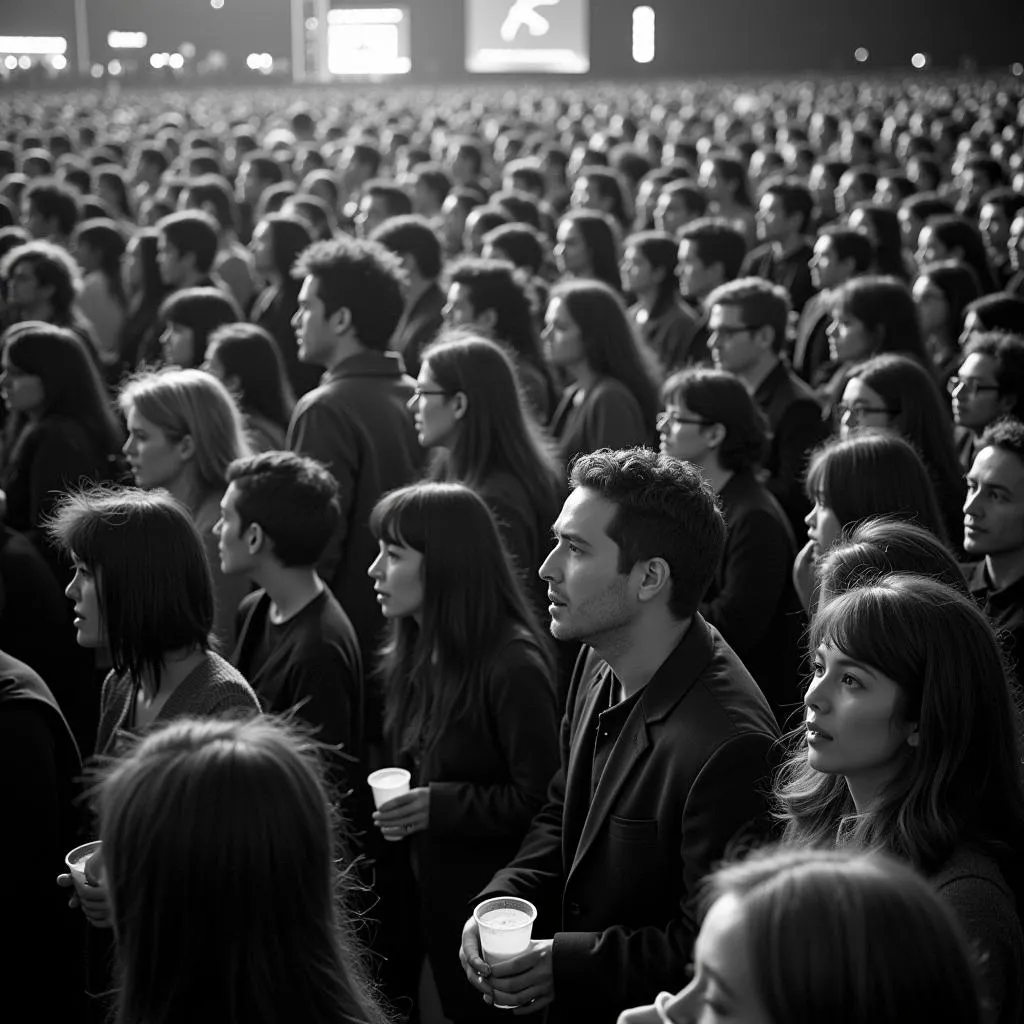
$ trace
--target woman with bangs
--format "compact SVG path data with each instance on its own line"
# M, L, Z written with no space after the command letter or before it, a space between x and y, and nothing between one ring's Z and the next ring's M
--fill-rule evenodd
M1021 892L1024 849L1024 784L1021 772L1020 724L994 628L966 595L927 577L893 574L871 581L831 599L818 610L810 629L808 650L815 666L804 697L805 719L776 781L775 795L787 842L800 846L832 846L887 853L906 861L928 878L981 951L985 996L992 1021L1017 1023L1024 1012L1024 942L1017 907Z
M864 520L878 516L889 516L919 524L945 545L948 540L945 525L929 474L920 457L908 442L895 434L875 429L864 429L849 437L830 440L812 454L806 477L806 493L813 506L806 518L808 541L796 556L793 571L794 582L803 607L812 612L817 599L815 592L815 566L842 535Z
M513 855L545 797L547 785L558 764L556 696L552 652L534 617L487 506L473 491L459 483L425 483L395 490L381 499L370 518L380 553L369 569L389 631L377 668L383 686L388 763L409 769L413 781L409 793L385 803L373 816L383 839L402 843L406 850L385 850L377 873L382 942L390 935L398 948L384 950L397 974L404 959L405 978L392 977L393 995L413 998L423 952L427 956L446 1017L456 1023L490 1020L493 1012L466 983L459 963L450 952L460 944L466 904ZM408 898L410 870L415 877L415 896Z

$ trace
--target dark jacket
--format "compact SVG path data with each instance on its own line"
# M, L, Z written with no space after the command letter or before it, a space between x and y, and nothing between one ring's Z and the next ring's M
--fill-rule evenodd
M757 276L785 288L789 294L793 310L799 314L814 292L809 269L809 263L814 251L806 240L802 240L795 248L780 254L773 243L764 244L752 250L745 259L740 276Z
M833 296L830 291L821 291L810 297L799 316L791 359L792 368L801 379L812 386L817 386L821 381L821 374L831 363L832 359L827 330L832 321Z
M649 313L641 303L634 304L629 310L631 320L658 359L666 374L685 367L709 362L709 355L706 345L706 337L702 339L697 337L702 318L697 312L676 295L666 302L660 303Z
M402 356L407 372L414 377L419 373L422 351L435 339L443 324L442 311L446 303L446 296L435 281L409 306L404 311L390 343L390 348Z
M576 400L581 390L576 383L567 387L551 419L550 430L558 444L561 458L566 465L578 454L589 453L602 448L616 449L651 444L654 433L654 424L645 424L640 404L626 386L614 378L601 377L577 404Z
M988 617L998 632L1011 667L1011 679L1016 683L1019 695L1024 677L1022 670L1024 663L1024 577L1001 589L995 589L988 572L986 563L983 559L979 562L963 566L969 592Z
M769 453L764 468L767 475L766 485L778 500L789 519L795 537L803 537L806 528L803 520L812 507L804 492L804 479L810 452L830 436L828 426L823 419L822 409L811 389L793 373L781 360L756 389L754 397L768 419L771 435Z
M545 807L538 813L513 863L497 873L475 901L501 894L521 896L538 905L537 939L553 935L554 1020L612 1023L623 1008L649 1001L653 992L677 989L689 963L698 926L693 902L700 884L737 834L766 813L772 750L779 728L762 693L722 636L698 614L677 646L640 693L610 708L614 672L593 650L586 647L577 662L561 732L561 766L551 782Z
M271 284L256 297L249 315L250 322L268 331L274 339L281 353L289 381L296 396L303 395L318 386L322 371L320 367L302 363L299 359L296 336L291 322L297 310L301 280L288 279L281 284Z

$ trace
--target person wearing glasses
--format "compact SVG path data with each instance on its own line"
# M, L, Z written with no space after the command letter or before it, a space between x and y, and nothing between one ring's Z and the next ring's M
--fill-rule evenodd
M1024 338L1010 334L995 332L984 332L972 336L964 347L958 373L948 381L947 387L952 399L952 408L956 431L956 442L959 459L965 473L969 470L977 453L979 437L990 423L1001 416L1009 414L1024 419Z
M768 452L768 421L739 377L722 370L696 368L678 372L667 380L661 392L665 407L658 420L661 451L697 466L720 499L728 529L725 546L716 576L699 610L721 632L765 694L781 724L800 700L795 685L798 673L797 642L799 607L790 577L795 548L794 534L780 504L756 476Z
M901 355L888 354L875 357L862 364L849 379L843 393L843 399L836 407L840 437L845 437L862 428L888 429L897 432L911 443L919 453L933 482L948 534L957 548L964 496L962 473L955 449L952 426L943 397L929 372L916 361Z

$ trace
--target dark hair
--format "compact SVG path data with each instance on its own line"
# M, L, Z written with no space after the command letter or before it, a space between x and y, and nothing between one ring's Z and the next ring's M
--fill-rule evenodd
M318 196L297 191L286 200L282 207L283 212L293 213L305 219L310 225L317 240L328 240L333 237L337 225L335 213L330 204Z
M972 334L962 349L962 361L972 354L982 355L992 359L996 364L994 377L1001 395L1014 395L1014 405L1008 412L1015 417L1024 417L1024 337L1010 333L987 331Z
M842 262L853 261L853 276L865 275L873 266L875 255L875 246L871 238L865 231L838 224L830 224L818 229L817 239L827 238L831 240L837 259Z
M982 296L968 304L964 311L965 321L968 313L973 313L985 331L1003 331L1024 336L1024 299L1005 293L996 293Z
M447 170L439 164L430 162L418 164L412 174L415 184L421 184L429 190L439 204L441 205L453 187L453 180Z
M55 320L65 323L72 319L73 308L80 285L80 273L77 265L68 253L61 247L45 241L32 241L10 250L0 263L0 278L6 283L19 263L24 262L30 265L40 287L52 288L51 301Z
M329 317L343 307L349 311L357 340L369 350L385 352L401 317L403 306L400 264L397 257L378 242L343 237L333 240L314 243L301 254L292 272L297 279L312 275L319 282L318 295L323 303L325 316Z
M581 168L577 176L577 181L586 180L590 186L594 187L600 199L610 202L612 208L608 212L617 222L621 228L627 227L631 220L629 194L619 172L613 168L587 164Z
M898 216L895 211L871 202L859 202L854 207L853 212L860 212L869 226L868 232L873 236L874 248L874 269L877 274L890 276L905 281L909 280L909 273L904 260L903 244Z
M168 652L197 646L207 651L214 613L212 581L203 542L187 510L161 491L145 492L131 487L113 491L99 489L69 494L60 501L47 530L62 550L89 568L97 578L98 593L108 649L115 672L129 675L137 685L147 673L156 686Z
M137 257L142 263L142 280L139 307L146 306L158 307L167 291L167 286L163 283L158 260L158 248L159 232L154 228L136 228L129 242L135 241L137 252ZM133 296L127 296L129 303Z
M560 282L552 290L549 300L560 299L579 332L587 363L595 373L615 379L624 385L637 401L645 424L653 430L659 407L658 390L660 372L655 355L647 344L633 329L622 300L618 293L596 280L578 279Z
M712 290L705 300L705 307L709 310L716 305L740 309L744 323L756 330L764 325L773 330L772 349L777 355L785 351L790 310L790 298L785 288L759 277L745 277L727 282Z
M375 176L379 173L383 158L380 148L375 144L366 140L353 144L351 162L361 164L367 167L370 175Z
M1024 195L1006 186L1001 186L992 189L983 194L979 203L979 212L985 205L991 205L997 208L1007 220L1012 222L1017 213L1024 209Z
M704 884L703 901L706 908L724 896L739 901L741 939L751 958L751 983L772 1024L814 1024L823 1020L857 1024L915 1019L979 1024L983 1021L980 974L972 949L953 911L928 882L907 865L875 853L866 855L850 850L803 849L787 846L761 849L743 861L719 868ZM928 949L928 956L905 957L907 949ZM896 961L907 970L891 970Z
M245 414L254 413L272 422L286 432L295 402L280 350L272 335L259 326L249 323L228 323L213 330L209 336L205 359L217 358L223 366L226 379L234 379L237 383L237 402Z
M188 208L205 211L215 218L222 230L227 229L233 230L235 226L235 200L227 181L219 174L205 174L188 182L185 189Z
M894 679L901 691L899 718L918 725L918 746L906 746L901 765L869 812L857 814L847 845L895 854L926 874L936 871L962 844L976 845L1012 866L1019 859L1024 823L1024 785L1020 774L1019 722L995 629L970 597L923 576L892 574L833 598L817 610L809 631L809 650L813 653L824 643ZM801 729L776 784L776 800L789 840L813 846L835 841L841 821L855 812L844 777L816 771L807 762L805 731Z
M976 272L966 263L959 260L942 260L922 266L917 278L926 278L941 292L949 308L949 327L955 337L958 333L962 324L966 307L981 295L981 291Z
M713 152L704 157L704 161L711 162L717 174L724 180L730 191L735 202L745 208L752 209L753 205L747 173L743 162L738 158L719 152Z
M255 207L254 213L257 220L262 220L271 214L281 212L286 201L298 192L297 185L293 181L285 180L268 186L261 193Z
M526 269L533 275L539 275L547 257L548 245L542 234L537 229L522 223L502 224L487 232L483 238L484 244L500 250L501 257L510 261L515 267Z
M900 210L904 210L911 216L925 224L929 223L934 217L953 214L953 208L950 202L934 192L928 191L914 194L901 201Z
M726 527L715 493L697 469L690 464L642 447L613 451L606 449L579 456L571 466L570 486L590 489L618 507L606 531L619 548L618 571L626 575L641 561L662 557L668 565L671 578L670 612L679 621L694 615L715 575L725 545Z
M837 303L840 309L861 321L877 340L876 354L887 352L902 353L917 359L923 366L930 365L923 339L916 306L909 286L898 278L867 275L850 279L837 290Z
M335 1024L345 1021L385 1024L388 1017L376 1004L347 921L341 865L349 862L332 809L330 786L321 755L311 739L278 721L261 716L247 721L179 719L155 731L107 769L96 794L119 962L117 1021L244 1020L251 1022L299 1019L310 1024Z
M621 292L621 275L619 270L618 247L618 240L614 223L608 215L594 209L572 209L563 215L558 224L571 223L579 232L588 251L592 277L608 286L616 292Z
M227 467L227 482L234 485L236 497L235 505L243 530L253 523L258 524L272 543L274 557L286 567L314 567L337 529L341 516L338 484L329 471L318 461L291 452L272 451L234 461Z
M387 218L412 214L412 199L402 186L393 181L382 179L373 179L363 186L362 195L382 200L387 211Z
M706 268L718 263L723 269L723 281L732 281L739 275L747 250L747 243L742 233L729 221L723 218L705 217L690 222L677 231L677 242L689 241L693 243L697 257Z
M22 321L7 329L2 338L8 361L23 372L41 378L44 397L44 416L61 416L73 421L87 433L98 452L107 457L115 456L120 450L123 440L121 428L109 404L104 384L92 356L81 339L72 330L37 321Z
M808 231L812 220L814 202L810 191L806 185L795 179L774 177L770 179L761 190L761 196L773 195L779 199L786 217L789 218L798 214L800 218L799 233L804 233Z
M806 475L806 493L811 502L819 502L833 512L844 529L849 529L866 519L881 515L893 516L902 520L916 521L944 542L948 539L932 481L921 458L909 442L895 433L861 429L845 439L832 438L813 452Z
M744 384L731 372L707 368L694 368L680 371L669 377L662 388L663 401L680 401L696 416L711 424L720 424L726 430L726 436L715 452L722 469L732 472L744 472L760 467L767 457L769 445L769 427L767 419Z
M664 196L679 197L684 207L697 218L703 217L707 213L708 201L704 191L691 180L684 178L667 182L661 189L660 194Z
M191 330L193 338L193 366L199 366L205 359L207 346L211 333L220 326L242 321L244 317L237 303L229 293L214 287L193 287L173 291L161 304L158 315L161 322L178 324Z
M414 214L409 214L390 218L375 229L371 238L400 257L410 255L415 262L421 276L429 280L437 279L441 273L443 263L442 242L426 217Z
M213 265L219 246L217 222L209 215L198 210L177 212L162 218L156 225L158 231L182 256L191 254L194 258L195 268L198 273L204 275L209 273Z
M248 164L259 180L272 185L282 183L284 179L284 171L280 163L267 152L260 150L254 150L245 154L241 161L243 165Z
M314 241L310 227L304 219L296 215L287 213L271 213L261 219L270 226L270 237L275 269L282 277L286 283L289 279L294 266L301 253L311 245Z
M1007 416L997 419L986 427L977 446L977 450L988 447L993 447L1014 455L1024 464L1024 421L1014 416Z
M876 193L882 182L888 182L897 196L898 203L912 195L916 194L918 190L917 186L903 173L893 171L881 174L876 185Z
M131 220L134 216L129 190L124 171L117 164L108 164L97 167L93 176L94 180L94 187L97 192L102 185L108 185L115 194L116 207L114 212L121 218Z
M931 229L933 236L938 240L954 255L956 249L961 249L962 259L976 272L983 294L994 291L996 286L982 237L976 225L959 216L946 214L936 216L929 219L926 226Z
M490 204L508 213L512 223L524 224L540 230L542 218L540 204L536 197L529 193L503 190L493 194L489 200Z
M121 273L121 263L126 247L125 233L116 222L106 219L83 220L74 231L73 240L76 245L85 244L96 251L99 261L99 269L103 276L111 293L121 306L125 306L127 301L124 291Z
M553 668L547 642L536 622L493 517L482 498L463 484L430 482L399 488L383 496L370 514L370 528L376 540L411 548L423 555L423 601L420 625L409 615L391 622L378 669L385 688L385 731L398 751L429 751L453 720L463 717L483 728L480 689L492 672L506 642L522 641L549 678Z
M648 230L629 235L624 242L623 253L633 247L649 262L653 270L663 272L658 288L655 310L665 307L674 300L678 292L678 282L676 278L676 270L678 262L678 244L673 236L667 232Z
M50 178L31 180L22 193L22 202L34 207L43 218L56 220L58 229L61 235L68 236L72 233L79 219L79 199L73 190Z

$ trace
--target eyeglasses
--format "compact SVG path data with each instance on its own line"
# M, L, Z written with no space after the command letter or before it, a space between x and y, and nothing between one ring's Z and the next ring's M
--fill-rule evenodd
M448 394L448 392L442 389L429 389L416 387L413 391L413 395L416 399L431 396L444 396Z
M663 411L658 416L656 420L656 426L658 430L663 430L668 424L681 425L688 424L706 426L710 422L704 419L689 417L685 417L678 413L667 411Z
M853 423L860 423L866 415L875 414L895 415L899 411L883 407L868 406L863 404L838 403L835 407L836 412L840 421L848 419Z
M948 379L946 386L948 393L955 396L961 389L966 397L971 397L984 392L999 392L1000 388L996 385L985 385L973 378L966 378L954 376Z

